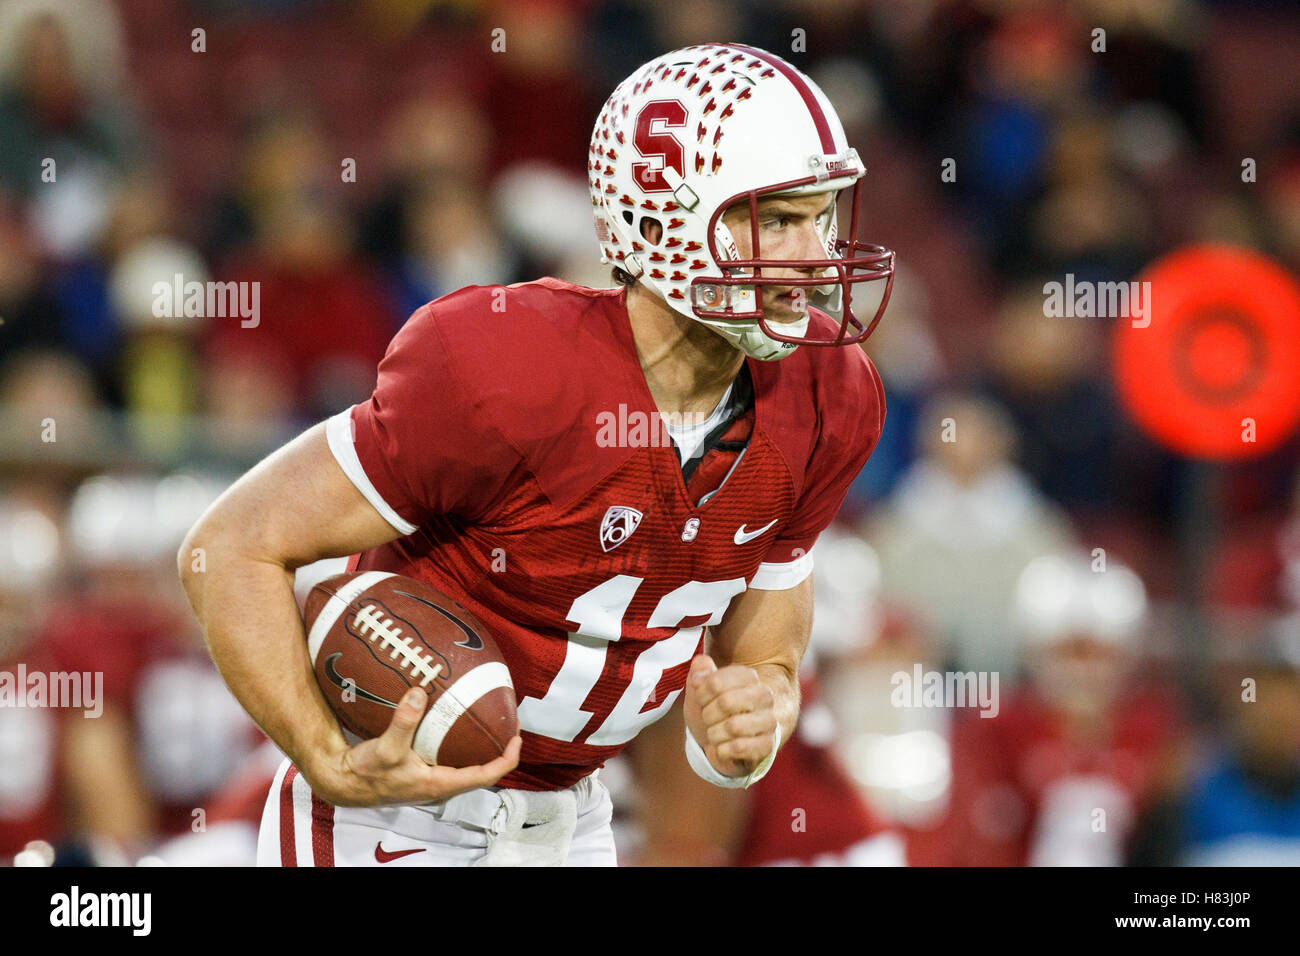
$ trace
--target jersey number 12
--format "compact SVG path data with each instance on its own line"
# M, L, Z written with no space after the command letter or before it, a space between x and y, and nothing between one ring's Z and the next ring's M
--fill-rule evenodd
M517 708L522 729L563 741L573 741L587 726L593 713L580 709L604 670L609 643L620 640L624 616L643 578L620 574L581 595L574 602L566 618L579 626L570 634L564 662L543 697L526 697ZM661 717L672 705L681 691L673 691L652 709L643 710L664 672L691 660L704 628L719 623L733 597L747 589L743 577L711 582L689 582L663 596L649 618L646 626L677 628L685 618L710 615L702 624L677 630L672 636L648 646L637 658L630 681L611 713L584 742L597 746L621 745L632 739L640 730Z

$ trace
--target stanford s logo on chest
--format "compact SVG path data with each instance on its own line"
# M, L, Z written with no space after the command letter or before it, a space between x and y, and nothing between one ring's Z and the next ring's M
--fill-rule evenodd
M643 517L642 511L624 506L611 506L606 512L602 520L600 531L600 541L603 551L607 553L621 545L635 532Z

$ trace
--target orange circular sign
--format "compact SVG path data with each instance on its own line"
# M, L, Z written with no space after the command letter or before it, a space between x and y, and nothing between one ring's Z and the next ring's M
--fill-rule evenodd
M1300 284L1285 268L1259 253L1224 245L1201 245L1177 251L1151 264L1132 284L1130 301L1144 304L1118 320L1113 349L1113 373L1121 401L1132 418L1156 440L1180 455L1217 461L1261 456L1284 442L1300 421Z

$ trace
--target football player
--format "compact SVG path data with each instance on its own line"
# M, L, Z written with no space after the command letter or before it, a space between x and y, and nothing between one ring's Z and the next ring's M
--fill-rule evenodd
M262 738L214 670L178 593L162 584L172 580L169 565L174 550L194 520L228 483L216 477L178 473L159 478L131 475L98 475L81 484L70 501L65 529L69 566L79 586L52 611L41 636L58 671L99 675L101 694L97 713L88 719L74 709L62 711L62 779L67 807L86 849L100 862L139 858L161 838L190 831L228 777Z
M1038 557L1023 569L1016 587L1014 628L1025 645L1026 684L1002 700L998 714L990 720L971 710L955 714L952 733L953 768L948 817L939 828L943 853L935 862L951 865L1004 866L1120 866L1137 814L1151 803L1178 740L1178 716L1168 695L1140 658L1140 639L1149 614L1145 586L1135 573L1112 559L1107 570L1098 570L1091 555L1082 552Z
M799 707L798 668L810 631L812 549L878 440L886 408L880 378L860 347L882 315L892 283L893 252L857 240L858 193L865 170L824 93L802 73L768 52L733 44L710 44L674 51L644 65L614 90L594 126L588 168L597 238L619 285L600 291L547 278L510 287L466 287L418 309L388 347L372 397L304 433L238 481L194 527L180 554L181 575L219 668L252 716L287 755L263 813L258 862L270 865L613 865L610 798L595 771L683 697L687 757L694 771L721 787L744 787L761 777L794 727ZM488 765L456 769L426 765L410 747L426 696L412 689L381 738L346 739L314 681L292 588L294 568L348 554L352 569L382 569L425 580L470 608L497 637L517 693L521 735ZM848 238L837 237L836 200L847 189L854 209ZM851 304L864 282L878 294L860 319ZM206 571L193 571L195 548L206 554Z

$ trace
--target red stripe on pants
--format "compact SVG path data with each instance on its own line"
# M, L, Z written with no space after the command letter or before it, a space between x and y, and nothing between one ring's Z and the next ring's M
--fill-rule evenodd
M313 793L312 798L312 845L314 865L318 867L334 867L333 841L334 806L322 800Z
M297 774L296 766L290 765L283 778L280 793L280 836L281 864L285 867L297 867L294 827L294 815L292 791L292 783Z

